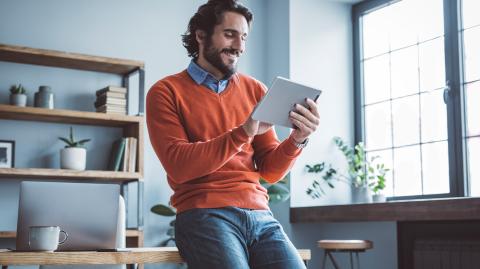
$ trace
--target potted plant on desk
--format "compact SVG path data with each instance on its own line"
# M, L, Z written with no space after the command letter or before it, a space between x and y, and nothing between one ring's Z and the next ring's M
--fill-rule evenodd
M59 139L67 144L65 148L61 149L60 156L60 165L62 169L85 170L86 166L86 150L83 146L85 143L90 141L92 139L84 139L79 141L75 141L73 133L73 129L74 128L70 127L70 134L68 139L63 137L59 137Z
M384 190L386 186L385 181L387 180L385 179L386 173L391 169L385 168L384 164L380 163L375 166L376 170L376 175L375 175L373 180L369 184L369 186L373 192L372 198L373 202L383 202L387 201L385 196L382 192L382 190Z
M18 106L25 107L27 103L27 100L26 89L20 84L16 85L12 85L10 88L10 104L13 105Z

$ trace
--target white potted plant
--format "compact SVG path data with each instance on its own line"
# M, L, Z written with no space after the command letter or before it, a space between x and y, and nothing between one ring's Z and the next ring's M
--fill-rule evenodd
M74 140L73 132L73 128L70 126L70 134L68 139L63 137L58 138L67 144L60 152L60 165L62 169L85 170L86 166L86 150L83 146L85 143L90 141L92 139L85 139L78 141Z
M27 103L27 100L26 89L20 84L16 85L12 85L10 88L10 104L13 105L18 106L25 107Z

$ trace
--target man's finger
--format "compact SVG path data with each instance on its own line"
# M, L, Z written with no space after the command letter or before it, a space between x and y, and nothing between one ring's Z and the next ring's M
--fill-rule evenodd
M319 104L315 102L311 99L307 98L307 100L306 101L310 108L310 110L315 116L319 117L319 113L317 105Z

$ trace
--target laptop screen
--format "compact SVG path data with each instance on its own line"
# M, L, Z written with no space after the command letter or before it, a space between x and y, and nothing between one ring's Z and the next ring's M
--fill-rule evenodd
M58 226L68 234L68 240L58 248L59 251L72 250L85 250L110 249L116 247L116 239L120 185L114 184L48 182L36 182L23 181L20 186L19 210L18 215L16 250L29 251L29 226Z

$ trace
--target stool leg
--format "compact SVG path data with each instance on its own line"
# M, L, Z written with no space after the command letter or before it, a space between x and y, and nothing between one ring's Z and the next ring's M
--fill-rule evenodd
M322 269L325 269L327 256L327 252L326 249L324 253L323 260Z
M360 265L359 254L360 253L356 252L356 257L357 265L357 269L360 269Z
M349 252L350 260L351 269L355 269L353 261L353 257L352 252Z
M335 268L336 269L340 269L340 268L337 263L330 251L329 250L328 255L330 258Z

